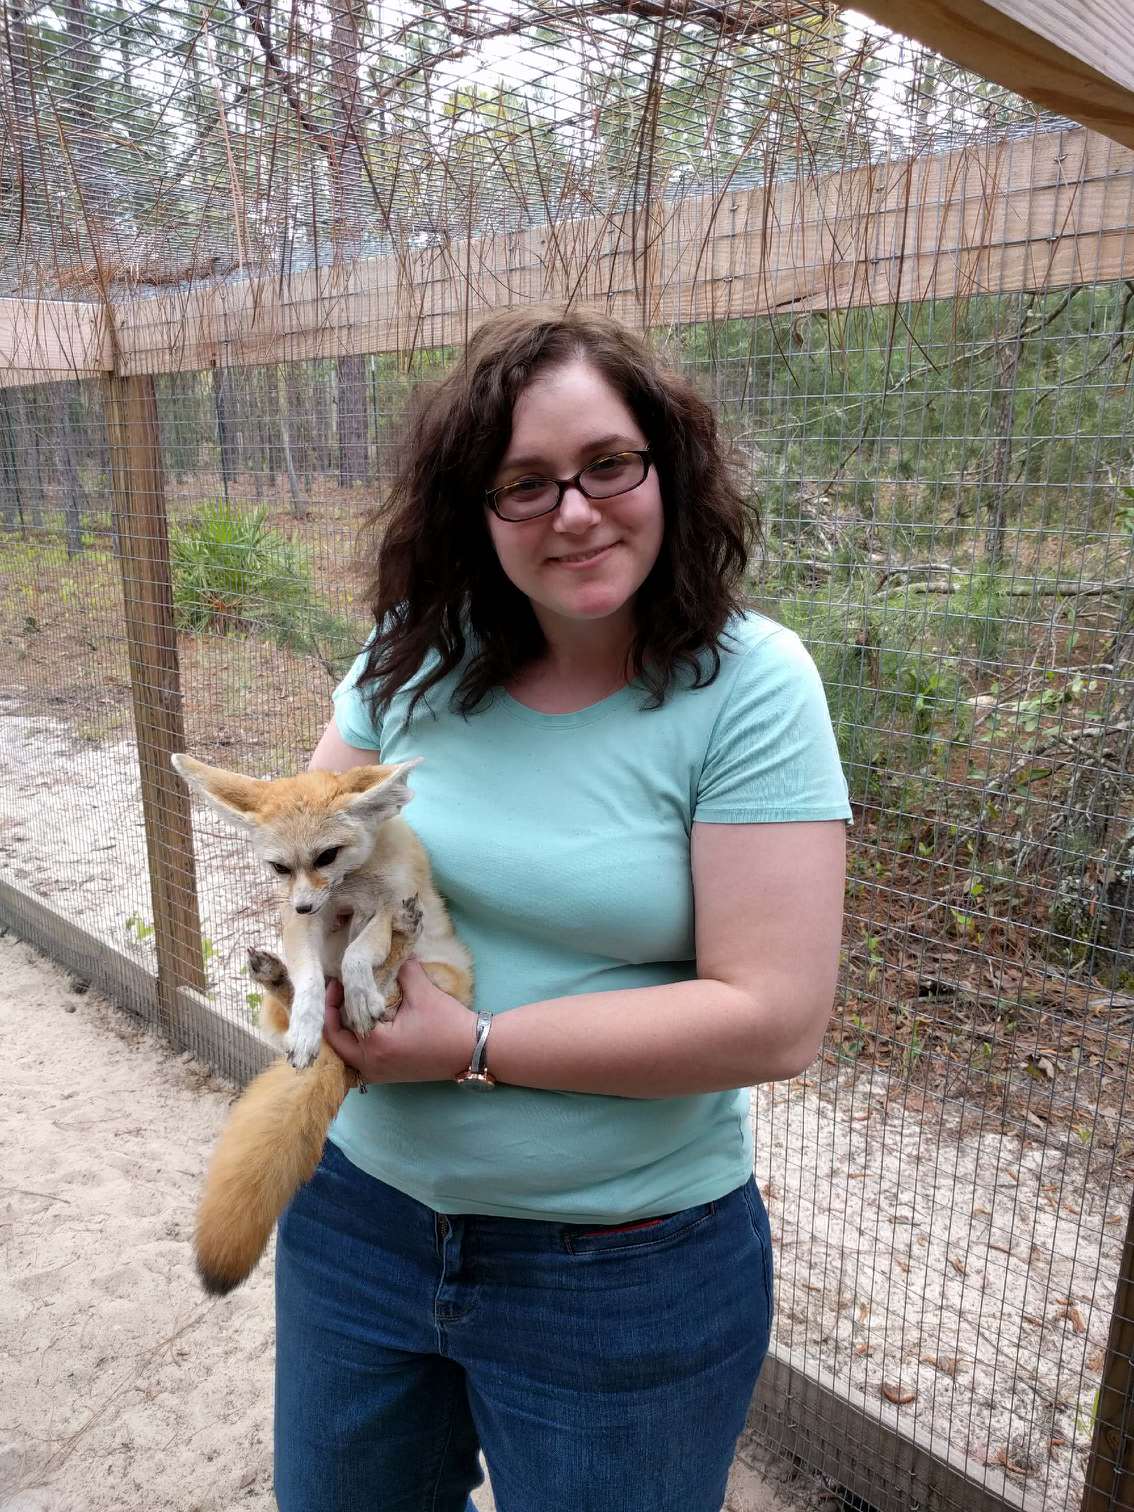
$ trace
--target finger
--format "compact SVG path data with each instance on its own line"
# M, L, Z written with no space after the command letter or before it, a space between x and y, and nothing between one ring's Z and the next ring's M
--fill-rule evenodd
M341 1008L344 1000L344 989L341 981L335 978L331 978L326 981L325 992L325 1002L328 1007L332 1005L337 1009Z
M420 988L429 982L423 966L416 956L410 956L402 965L398 973L398 979L404 990L411 993L416 988Z
M359 1062L359 1042L354 1033L342 1025L340 1013L340 1004L332 1000L332 995L328 992L325 1005L324 1038L345 1063L357 1069ZM338 997L341 1003L341 991Z
M342 1000L341 994L336 1002L333 998L329 989L325 1001L325 1010L324 1031L329 1035L336 1032L343 1032L340 1012Z

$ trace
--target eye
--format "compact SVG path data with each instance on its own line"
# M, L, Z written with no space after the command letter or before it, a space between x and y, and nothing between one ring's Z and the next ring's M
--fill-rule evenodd
M547 480L534 476L519 480L507 486L510 493L518 495L534 494L539 492L547 487Z
M271 861L268 864L277 875L282 876L291 876L291 868L279 862Z
M332 864L342 848L341 846L335 846L326 849L314 857L314 865L317 867L325 867Z
M619 454L598 459L584 470L589 473L595 473L614 472L627 465L627 455Z

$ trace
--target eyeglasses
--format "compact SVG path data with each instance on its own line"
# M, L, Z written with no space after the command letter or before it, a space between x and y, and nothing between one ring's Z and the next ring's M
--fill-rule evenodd
M537 476L527 477L499 488L486 491L486 503L500 519L510 522L524 522L554 511L561 503L567 487L575 486L587 499L598 500L610 498L638 487L644 482L652 463L649 450L622 452L601 458L589 464L571 478L560 480L545 479Z

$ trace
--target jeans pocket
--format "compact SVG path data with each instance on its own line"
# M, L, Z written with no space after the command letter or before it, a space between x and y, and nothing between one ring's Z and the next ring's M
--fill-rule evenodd
M770 1224L766 1209L754 1176L742 1187L742 1193L754 1237L758 1242L762 1254L765 1295L769 1321L773 1317L774 1305L774 1266Z
M657 1218L596 1229L581 1225L564 1228L563 1243L566 1252L577 1255L632 1253L636 1255L645 1250L676 1242L708 1223L716 1210L716 1202L708 1202Z

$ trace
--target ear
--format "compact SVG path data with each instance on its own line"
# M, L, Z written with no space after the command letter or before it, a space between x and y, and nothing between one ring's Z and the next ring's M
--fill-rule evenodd
M185 754L173 754L170 758L175 769L198 794L205 799L213 810L228 822L244 829L254 828L263 791L267 783L203 763Z
M421 763L422 758L414 758L393 766L371 766L353 769L340 775L340 782L349 794L345 806L347 812L371 825L378 825L396 816L414 796L404 779L405 774Z

